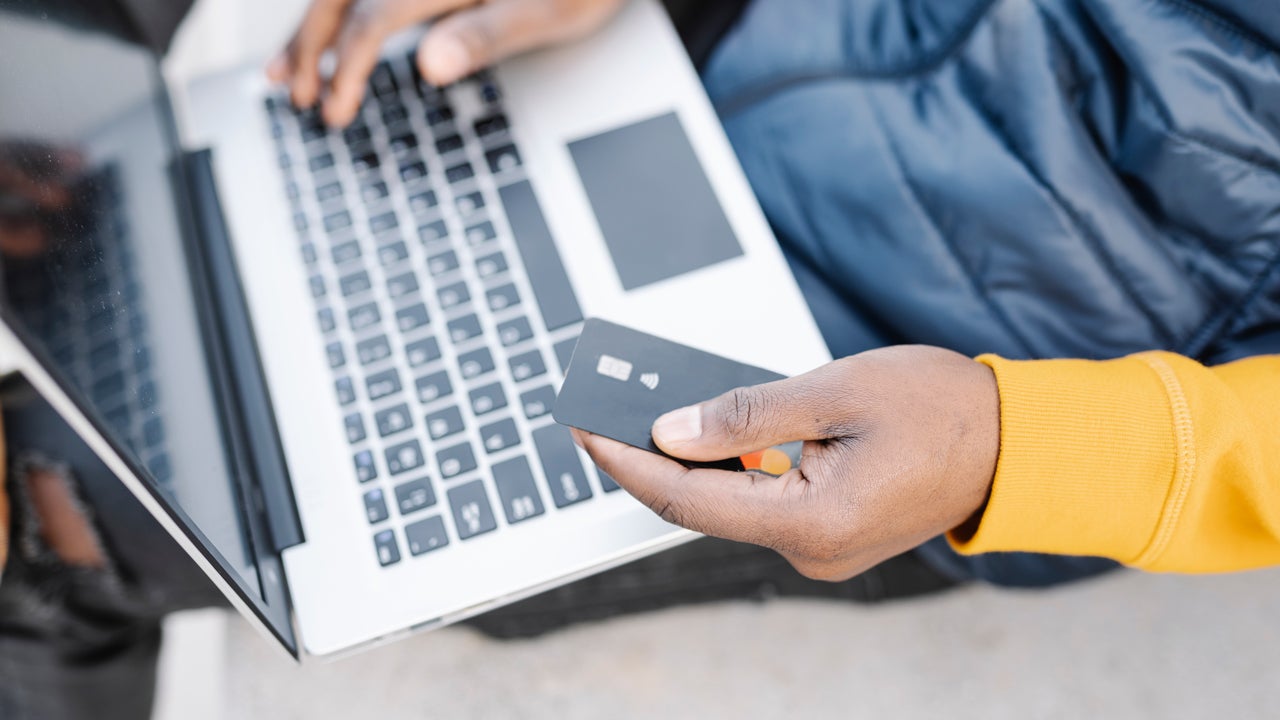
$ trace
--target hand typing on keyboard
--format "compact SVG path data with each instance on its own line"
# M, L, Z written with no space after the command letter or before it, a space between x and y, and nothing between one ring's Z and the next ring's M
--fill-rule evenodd
M434 21L417 50L417 68L426 81L438 86L450 84L490 64L517 53L587 34L620 9L623 0L314 0L285 50L267 66L271 80L289 85L293 102L300 107L309 107L323 100L322 115L330 126L346 126L354 118L370 75L374 72L384 40L396 32L415 23ZM331 48L337 53L337 67L326 84L318 68L321 55Z

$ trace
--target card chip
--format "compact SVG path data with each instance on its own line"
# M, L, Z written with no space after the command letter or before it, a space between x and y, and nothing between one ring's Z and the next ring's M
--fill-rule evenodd
M633 367L630 362L613 357L608 355L602 354L599 359L596 370L598 374L623 382L629 381Z

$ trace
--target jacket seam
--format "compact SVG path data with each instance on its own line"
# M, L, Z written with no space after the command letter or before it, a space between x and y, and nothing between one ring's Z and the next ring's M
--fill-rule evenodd
M1268 281L1280 271L1280 243L1268 262L1254 278L1248 290L1233 304L1214 314L1202 324L1178 350L1179 354L1197 358L1216 342L1232 332L1236 323L1262 295L1268 288Z
M1184 0L1156 0L1167 5L1175 6L1182 11L1195 16L1242 41L1255 45L1259 49L1274 54L1280 54L1280 49L1260 34L1249 30L1236 22L1208 9Z
M1166 550L1176 530L1195 476L1197 461L1194 443L1194 424L1187 399L1177 376L1169 363L1158 355L1145 354L1137 356L1155 372L1163 384L1171 409L1176 450L1174 475L1153 535L1146 548L1140 552L1131 564L1140 567L1150 567Z

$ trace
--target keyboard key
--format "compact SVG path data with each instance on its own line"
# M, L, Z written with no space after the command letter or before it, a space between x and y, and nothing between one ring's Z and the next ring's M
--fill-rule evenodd
M485 279L495 276L507 270L508 266L503 253L499 251L480 258L476 260L476 270L480 278Z
M477 480L450 489L447 494L455 524L460 538L464 540L496 529L496 522L482 482Z
M520 299L519 294L514 284L509 283L499 287L491 289L486 292L486 298L489 306L492 311L497 312L520 304Z
M352 225L352 219L349 212L343 210L325 216L323 223L326 232L333 233L339 230L347 228Z
M447 251L428 257L427 264L429 273L434 277L439 276L459 269L459 262L456 253L452 251Z
M487 348L480 348L458 356L458 363L461 375L465 379L473 379L494 370L495 365L491 354Z
M500 383L493 383L470 391L469 396L473 413L479 416L507 406L507 399Z
M335 199L341 198L343 194L343 188L340 182L333 181L317 187L316 192L317 200L322 204Z
M360 124L354 124L344 129L342 133L345 142L350 145L365 143L369 142L371 137L370 131L367 126Z
M478 191L458 196L455 200L455 204L459 213L465 216L471 215L484 208L485 204L482 194Z
M400 155L417 148L419 144L418 139L411 129L406 128L389 138L389 144L393 154Z
M361 257L361 249L358 241L353 240L332 246L331 255L334 265L340 265L357 260Z
M348 441L353 444L362 441L367 437L362 415L358 413L352 413L344 417L344 424Z
M478 246L495 238L496 233L492 223L488 221L485 221L466 228L465 235L468 244L473 247Z
M509 364L512 375L517 382L544 375L547 370L540 351L535 349L511 358Z
M497 174L519 167L521 164L521 158L516 148L512 145L507 145L502 147L487 151L485 154L486 160L492 173Z
M372 451L368 450L363 450L354 455L354 461L357 477L360 483L367 483L377 478L377 471L374 461Z
M495 464L492 468L494 481L508 524L514 524L530 518L544 514L545 510L526 457L520 456Z
M532 338L533 332L526 317L521 316L505 322L498 324L497 329L501 344L506 348Z
M336 321L332 308L325 307L316 312L320 329L325 333L333 332L336 328Z
M476 463L470 444L465 441L459 444L442 450L437 453L437 460L441 475L445 479L452 478L475 469Z
M308 242L301 245L300 248L304 263L309 266L313 265L317 262L318 258L315 246L313 243Z
M500 197L506 209L513 233L543 319L548 330L553 330L583 321L583 315L558 251L529 182L522 181L499 189Z
M407 247L403 241L397 241L393 243L379 247L378 252L378 257L381 265L385 268L393 266L408 259L408 252Z
M387 105L383 110L382 115L384 123L389 127L404 123L408 120L408 111L403 105L397 104Z
M561 508L590 498L592 494L585 472L579 459L576 446L573 442L568 430L563 426L552 424L533 431L533 436L554 503Z
M381 234L398 227L398 219L393 211L388 211L374 216L370 217L369 222L371 232L376 235Z
M445 155L460 150L464 147L464 143L461 137L456 134L451 134L440 138L435 141L436 152L441 155Z
M602 490L606 493L611 493L622 488L609 475L599 468L595 468Z
M335 163L334 159L331 153L325 152L310 158L308 162L309 169L313 173L318 173L322 171L327 170L333 167Z
M477 136L481 138L486 138L490 136L505 132L509 126L506 116L502 114L479 119L473 123L473 127Z
M343 377L335 380L335 388L340 405L345 406L355 402L356 396L353 381L348 377Z
M436 504L436 499L433 490L427 479L423 478L396 486L395 493L398 510L402 516Z
M387 292L392 299L398 299L417 291L420 288L416 277L412 271L387 279L386 284Z
M476 315L469 314L449 321L447 325L449 332L450 339L456 344L461 343L481 335L483 331L480 323Z
M357 154L353 152L352 162L352 166L358 176L368 176L375 172L380 166L380 160L376 152L370 151Z
M389 518L389 512L382 489L375 488L365 493L363 497L367 518L370 524L375 524L384 521Z
M407 344L405 350L410 367L419 367L440 358L441 354L438 342L434 337L429 337Z
M377 325L381 319L380 312L376 303L370 302L352 308L348 313L348 319L352 330L357 332L364 329Z
M148 448L154 448L160 445L164 439L164 435L163 424L158 416L145 419L142 430L143 444Z
M365 184L362 184L360 192L361 198L366 204L375 202L389 196L389 190L387 184L379 180Z
M427 308L421 302L396 310L396 320L397 326L401 332L407 332L428 324L429 318Z
M491 454L519 444L520 438L513 419L507 418L485 426L480 429L481 442L486 451Z
M470 294L465 282L460 281L439 289L437 294L442 308L447 310L467 302L470 300Z
M521 404L526 418L531 420L548 414L553 409L556 397L555 389L548 385L521 394Z
M410 428L413 424L411 414L407 404L403 403L375 413L375 424L381 437L386 437Z
M427 212L438 206L438 199L436 193L430 189L415 193L409 197L409 205L413 213L417 215Z
M553 346L553 350L556 356L562 372L567 372L568 367L578 339L575 337L558 342Z
M427 177L427 169L425 163L421 161L414 161L402 164L399 169L399 176L404 183L414 183Z
M330 369L337 369L345 365L346 361L345 353L342 345L339 341L335 341L328 344L325 349Z
M370 400L375 401L400 391L401 385L396 368L391 368L371 375L365 380Z
M426 463L418 440L412 438L411 440L386 448L385 456L389 473L395 475L422 467Z
M341 278L339 282L343 296L347 297L368 291L372 286L371 281L366 271L361 270Z
M454 113L451 107L447 105L442 105L429 110L426 116L428 125L433 127L442 123L452 121L454 117Z
M374 537L378 561L383 568L394 564L400 561L401 557L395 538L393 530L386 530L377 533Z
M420 402L426 404L447 396L452 393L452 386L446 371L440 371L417 379L416 384L417 395Z
M380 99L396 95L398 91L398 86L390 65L385 61L380 61L376 66L370 76L369 84L374 95Z
M324 278L318 275L316 275L309 278L309 285L312 297L316 299L320 298L326 295L327 290Z
M438 440L460 432L466 428L460 410L455 405L425 416L425 420L428 434L433 440Z
M419 236L421 241L424 245L428 245L448 239L448 230L444 220L438 220L419 227Z
M473 167L469 162L464 162L453 166L446 169L446 179L451 184L455 184L473 178L475 174Z
M434 516L405 526L405 536L408 547L412 555L417 556L446 546L449 542L442 516Z
M391 354L391 346L386 336L379 336L361 341L356 344L356 355L361 365L365 366L389 358Z

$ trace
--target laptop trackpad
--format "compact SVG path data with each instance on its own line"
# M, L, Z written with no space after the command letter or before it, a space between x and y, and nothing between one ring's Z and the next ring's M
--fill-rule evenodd
M569 143L569 147L624 289L631 290L743 255L742 249L676 115L671 113Z

